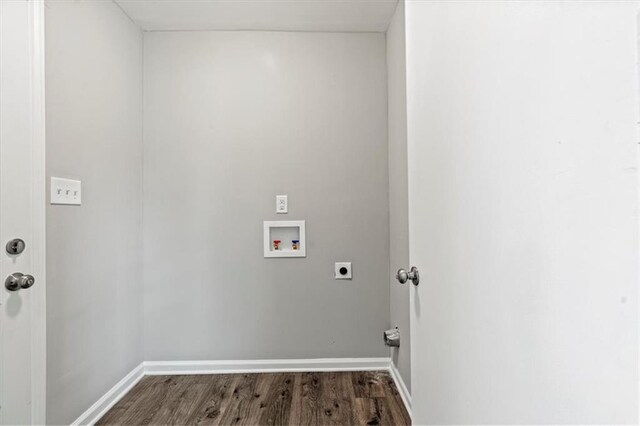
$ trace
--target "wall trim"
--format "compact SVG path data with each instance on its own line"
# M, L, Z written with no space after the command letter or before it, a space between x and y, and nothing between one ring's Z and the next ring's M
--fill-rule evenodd
M37 288L32 288L31 326L31 424L46 424L46 213L45 136L45 8L44 0L29 0L27 7L29 8L29 46L31 90L31 121L32 137L30 142L32 153L31 158L24 159L31 162L32 173L31 192L32 239L31 254L31 273L38 279Z
M410 417L412 417L412 397L405 384L400 373L391 359L389 365L389 370L391 377L392 377L399 392L406 409Z
M276 360L234 360L208 361L204 360L198 361L144 361L145 375L206 374L258 373L287 372L295 372L350 371L379 370L389 370L390 358L326 358L324 359L298 359Z
M114 386L108 391L95 403L74 421L71 425L93 425L111 408L139 382L145 374L143 362L136 367Z

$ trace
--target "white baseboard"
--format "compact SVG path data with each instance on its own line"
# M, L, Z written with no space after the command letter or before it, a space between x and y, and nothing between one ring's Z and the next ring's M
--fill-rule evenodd
M144 375L144 363L141 363L129 373L106 393L95 403L72 423L72 425L93 425L112 407L125 395L133 388Z
M253 373L294 372L311 371L315 372L330 371L353 371L376 370L389 370L389 358L332 358L328 359L306 359L272 360L209 361L144 361L145 375L212 374Z
M411 407L412 401L411 395L406 386L399 372L393 362L394 361L390 361L389 370L392 377L401 396L402 400L410 417L412 415L412 411Z

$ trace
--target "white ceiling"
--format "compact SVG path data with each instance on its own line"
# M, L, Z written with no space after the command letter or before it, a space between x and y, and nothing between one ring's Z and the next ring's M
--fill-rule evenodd
M398 0L114 0L134 22L146 31L187 30L268 30L291 31L328 31L385 32Z

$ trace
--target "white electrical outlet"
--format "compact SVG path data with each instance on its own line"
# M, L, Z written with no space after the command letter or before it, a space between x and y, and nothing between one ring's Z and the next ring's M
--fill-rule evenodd
M334 270L335 274L335 280L352 280L352 269L351 262L336 262Z
M51 177L51 191L50 200L51 204L68 205L81 205L81 181L61 178Z
M277 195L276 198L276 213L279 214L284 214L288 213L288 196L286 195Z

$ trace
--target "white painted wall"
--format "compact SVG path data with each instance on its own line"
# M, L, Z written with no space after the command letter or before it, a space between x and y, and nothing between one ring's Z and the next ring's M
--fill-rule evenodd
M83 186L83 206L47 206L47 424L69 424L142 361L142 230L141 226L142 142L142 33L113 2L102 1L47 1L46 6L46 119L47 175L81 179Z
M389 242L385 34L253 32L154 32L145 34L144 205L145 360L156 360L317 358L322 357L381 357L389 353L382 340L382 331L389 326ZM307 258L265 259L262 252L262 220L306 220ZM333 278L334 261L353 261L353 281L337 281ZM289 215L275 215L275 195L289 194Z
M407 76L411 258L421 269L421 285L412 291L412 375L414 422L418 424L638 424L638 95L636 2L431 2L407 1Z
M389 174L390 254L390 321L392 327L398 326L401 331L401 347L391 349L392 359L409 390L411 386L410 361L409 294L409 285L400 285L395 278L396 271L400 268L409 269L408 201L407 168L406 68L405 47L405 8L404 1L400 1L390 23L386 36L387 47L388 107L388 118L389 122L388 137Z

